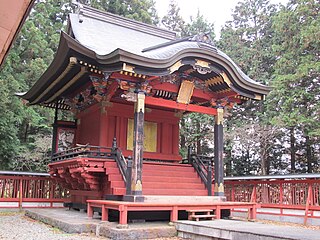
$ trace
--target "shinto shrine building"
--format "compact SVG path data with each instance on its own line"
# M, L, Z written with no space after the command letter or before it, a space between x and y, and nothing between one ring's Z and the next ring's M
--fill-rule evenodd
M270 88L256 82L243 73L237 65L225 54L216 48L208 35L204 34L178 39L173 32L101 11L85 6L81 6L78 13L70 14L67 31L61 33L59 46L53 61L46 71L28 92L21 96L31 105L38 104L56 109L54 132L52 161L49 165L51 176L70 190L72 204L86 204L87 199L107 199L143 202L149 196L204 196L213 195L222 200L224 195L223 174L223 118L225 109L252 99L258 101L264 99ZM183 162L179 150L179 122L182 116L194 112L215 116L214 129L214 174L211 168L211 161L205 161L190 152L187 162ZM59 120L57 112L61 110L70 111L74 114L75 122Z

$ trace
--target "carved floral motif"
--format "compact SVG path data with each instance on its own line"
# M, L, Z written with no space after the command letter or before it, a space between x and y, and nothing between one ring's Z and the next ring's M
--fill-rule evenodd
M106 94L107 92L108 87L109 83L108 80L109 74L104 74L104 78L96 75L90 75L91 85L90 85L84 90L77 94L72 98L65 99L65 102L70 106L72 111L75 112L83 110L89 106L97 102L101 102Z

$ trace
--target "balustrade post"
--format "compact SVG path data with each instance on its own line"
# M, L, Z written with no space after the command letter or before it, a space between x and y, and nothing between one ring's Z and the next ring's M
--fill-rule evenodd
M191 164L191 158L192 150L191 146L188 146L187 153L188 164Z
M19 208L22 209L23 192L23 180L21 176L19 183Z
M283 184L281 181L279 188L280 188L279 191L280 191L279 196L280 200L279 198L279 204L281 204L282 206L283 202Z
M207 184L208 196L212 196L212 164L211 159L209 162L208 160L208 164L207 179Z
M131 182L132 172L132 158L133 157L129 156L127 162L126 179L126 195L131 195L132 191L131 193L131 188L132 180Z
M117 139L115 138L113 138L112 147L112 151L115 152L117 148Z

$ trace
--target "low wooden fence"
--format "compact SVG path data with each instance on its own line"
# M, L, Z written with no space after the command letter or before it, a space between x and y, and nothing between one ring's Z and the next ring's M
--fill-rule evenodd
M301 174L299 175L266 176L246 177L233 177L225 179L225 193L228 201L253 201L258 203L260 208L279 209L279 212L264 210L263 214L269 214L287 216L298 216L291 211L288 210L302 210L305 224L308 218L320 218L320 215L315 216L315 211L320 211L320 174Z
M64 201L68 199L69 195L67 190L61 187L54 179L50 178L49 174L43 173L16 172L6 171L0 171L0 208L21 208L26 207L30 208L35 207L62 207Z

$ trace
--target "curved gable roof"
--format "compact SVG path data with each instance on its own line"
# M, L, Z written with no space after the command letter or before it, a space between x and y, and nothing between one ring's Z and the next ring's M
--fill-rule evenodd
M99 67L102 72L119 72L123 70L124 64L128 64L134 69L134 73L152 76L163 76L171 74L181 66L188 65L197 68L199 63L204 63L204 68L213 73L203 79L209 87L212 82L209 78L215 76L221 77L224 87L248 98L261 99L272 89L251 79L224 53L209 42L205 34L177 40L173 32L97 10L83 5L78 14L70 14L68 34L62 32L58 50L53 62L29 92L22 96L33 104L37 104L54 100L58 100L63 93L62 88L76 86L76 76L88 77L89 72L84 70L80 63L86 61ZM70 64L69 60L74 58L78 60Z

